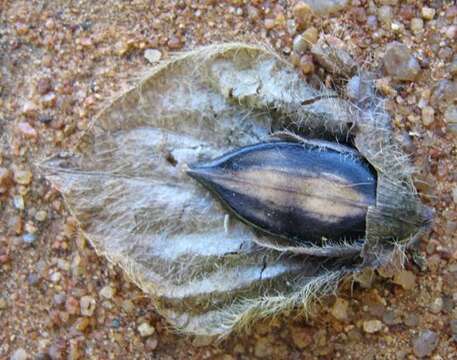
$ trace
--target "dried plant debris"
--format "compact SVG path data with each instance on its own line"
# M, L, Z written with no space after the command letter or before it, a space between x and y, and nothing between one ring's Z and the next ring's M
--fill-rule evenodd
M289 64L264 47L236 43L211 46L181 54L154 67L140 84L113 101L97 118L83 137L75 154L60 155L46 160L41 165L51 183L61 191L71 211L79 221L82 229L97 251L124 269L139 286L156 301L157 309L181 332L205 335L225 335L238 328L249 325L256 319L277 314L283 310L302 305L305 312L314 298L334 292L342 277L360 272L364 267L375 267L387 262L395 251L414 241L429 228L432 212L421 204L412 183L407 159L394 139L382 99L375 96L368 80L361 75L351 82L366 82L357 89L370 89L351 104L329 89L314 89L303 81ZM339 148L337 141L352 142L355 159L363 158L376 175L376 198L366 194L365 232L357 241L334 239L324 242L292 241L287 237L262 233L233 217L227 221L227 212L210 192L187 174L188 165L205 162L242 147L271 141L271 134L279 131L297 138L317 138L317 146L324 154L331 148ZM322 139L333 139L334 146L318 144Z

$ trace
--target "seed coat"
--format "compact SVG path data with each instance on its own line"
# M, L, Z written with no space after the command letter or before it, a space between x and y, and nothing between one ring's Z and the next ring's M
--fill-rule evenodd
M325 240L358 239L364 236L367 208L375 204L376 196L376 177L373 171L354 149L322 141L301 143L280 141L275 141L247 146L228 153L212 161L190 167L188 174L207 188L229 209L242 221L264 232L300 243L324 244Z

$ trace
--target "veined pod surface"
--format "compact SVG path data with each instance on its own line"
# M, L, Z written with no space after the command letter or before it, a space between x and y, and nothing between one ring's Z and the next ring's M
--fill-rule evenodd
M297 307L306 312L312 299L334 292L341 278L387 263L395 249L403 248L428 230L431 218L430 210L422 204L413 186L407 158L396 141L381 99L373 96L375 90L362 94L356 108L330 89L317 89L306 83L287 62L265 47L234 43L210 46L180 54L158 65L137 85L117 98L98 115L73 152L50 157L40 165L47 178L62 194L68 208L97 252L121 267L138 286L153 299L159 312L180 332L204 335L224 335L251 324L257 319ZM317 143L271 142L271 135L289 131L302 138L317 139ZM226 221L227 210L215 199L215 192L243 221ZM322 139L351 140L355 150L326 142ZM213 194L187 174L189 164L201 164L193 168L193 175L212 189ZM321 241L321 235L330 237L328 241ZM244 223L255 224L262 232ZM370 81L365 87L375 89Z
M206 163L194 165L186 172L211 191L242 221L272 235L287 238L298 243L311 243L320 246L328 240L336 241L340 240L351 241L362 238L365 234L365 226L368 207L376 204L376 177L373 171L357 152L346 146L332 144L324 141L290 142L276 141L245 146Z

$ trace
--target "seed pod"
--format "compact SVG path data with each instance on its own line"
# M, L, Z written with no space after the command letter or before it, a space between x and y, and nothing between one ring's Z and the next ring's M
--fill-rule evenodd
M374 206L376 199L376 176L365 161L351 148L344 146L337 146L323 141L299 143L278 141L247 146L224 155L210 162L193 166L186 172L211 191L242 221L272 235L288 238L297 243L310 243L321 246L327 240L357 240L365 235L365 225L368 206Z
M332 90L311 88L281 57L262 47L236 43L211 46L178 55L158 65L135 87L121 95L102 111L84 134L74 152L49 158L40 165L46 177L62 194L68 208L95 249L125 271L142 290L153 299L158 311L180 332L204 335L224 335L251 324L257 319L299 307L305 312L312 300L335 291L341 278L387 263L395 249L401 249L428 230L431 217L430 212L421 202L414 188L407 158L396 141L381 99L376 97L371 80L359 89L373 89L353 106ZM212 194L186 174L187 166L225 154L223 158L195 167L193 177L198 176L246 222L252 223L268 234L263 234L240 221L225 222L226 213ZM267 143L272 132L291 132L300 137L320 139L351 139L356 151L331 143ZM354 241L320 241L320 235ZM271 179L280 184L274 192L267 188ZM241 179L257 182L257 187L249 188ZM301 189L299 196L285 190L290 188ZM351 186L341 188L340 182Z

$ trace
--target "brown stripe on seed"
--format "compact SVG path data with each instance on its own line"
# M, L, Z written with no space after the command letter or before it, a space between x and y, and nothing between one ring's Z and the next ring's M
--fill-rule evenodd
M284 211L288 208L300 209L316 218L330 223L340 221L343 217L358 216L366 212L369 204L366 198L359 192L345 179L341 177L337 179L329 179L325 177L305 177L295 174L290 174L274 169L266 169L258 168L223 174L211 174L209 179L231 191L247 196L255 196L258 201L265 203L265 206L274 206L280 208Z

